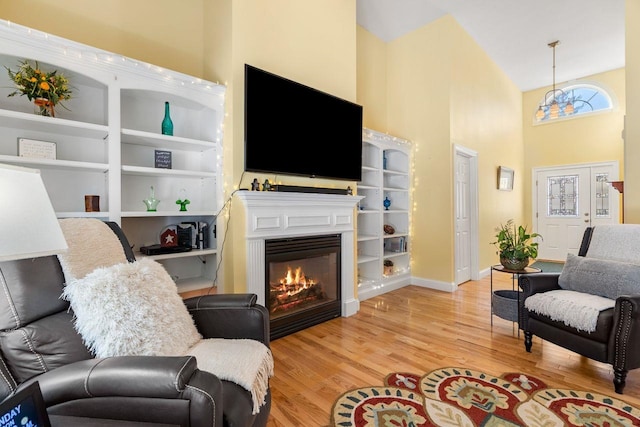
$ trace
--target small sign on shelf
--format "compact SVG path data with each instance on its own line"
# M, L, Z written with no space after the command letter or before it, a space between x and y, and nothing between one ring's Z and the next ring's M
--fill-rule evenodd
M56 149L56 143L52 142L28 139L24 138L18 138L18 154L20 157L39 158L55 160L57 156Z
M159 150L155 150L155 168L172 169L172 155L171 151Z

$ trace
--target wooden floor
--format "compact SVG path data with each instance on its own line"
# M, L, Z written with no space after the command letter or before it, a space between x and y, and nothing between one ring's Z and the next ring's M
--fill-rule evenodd
M328 426L333 401L345 391L370 385L381 385L385 376L393 371L404 371L419 374L441 367L465 367L497 375L507 372L522 372L542 379L550 386L591 391L616 397L640 408L640 369L628 373L625 395L615 395L612 383L613 374L610 366L592 361L534 337L532 353L525 352L522 333L519 337L512 323L494 316L492 327L490 312L490 284L488 278L462 284L455 294L410 286L362 302L359 313L347 318L338 318L273 341L271 345L275 360L275 377L271 379L272 405L268 426ZM510 275L494 274L494 288L511 289Z

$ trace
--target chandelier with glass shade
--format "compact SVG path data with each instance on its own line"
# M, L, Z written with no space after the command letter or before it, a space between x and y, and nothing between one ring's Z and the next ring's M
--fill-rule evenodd
M556 119L562 116L570 116L576 113L583 106L591 106L589 102L573 95L573 92L566 92L556 87L555 74L556 65L555 48L560 42L557 40L548 44L553 50L553 88L546 93L541 104L540 104L535 116L538 122L546 118L551 119Z

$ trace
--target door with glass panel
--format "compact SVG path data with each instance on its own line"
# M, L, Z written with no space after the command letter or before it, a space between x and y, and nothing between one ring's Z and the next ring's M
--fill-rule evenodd
M604 163L534 169L534 219L536 223L536 231L542 235L543 239L539 240L539 252L538 259L564 261L569 253L578 254L585 228L602 224L619 223L619 195L609 182L618 180L618 166L616 162Z

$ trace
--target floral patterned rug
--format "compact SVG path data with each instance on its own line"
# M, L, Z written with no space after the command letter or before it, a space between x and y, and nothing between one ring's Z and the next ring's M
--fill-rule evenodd
M370 386L349 391L341 395L333 405L330 425L344 427L412 427L431 426L490 427L533 426L537 427L584 426L640 426L640 410L616 398L589 392L552 388L537 378L519 373L506 373L498 377L482 372L461 368L441 368L421 376L408 373L392 373L385 378L383 386Z

